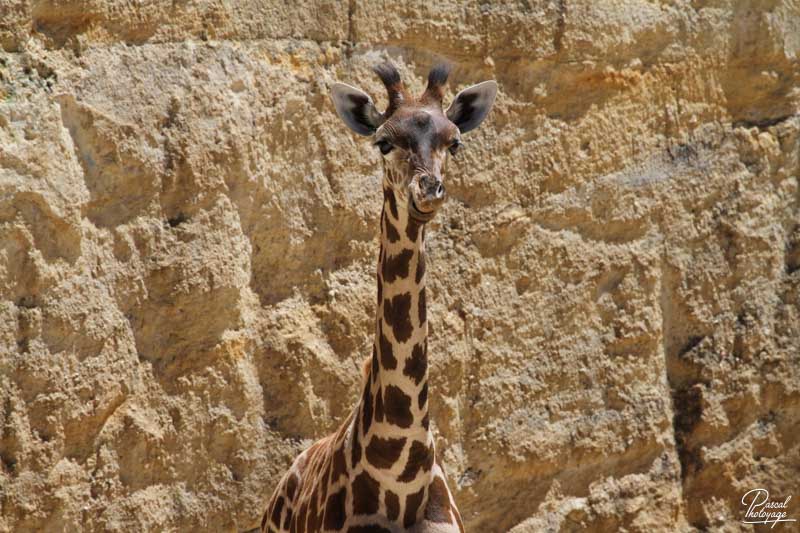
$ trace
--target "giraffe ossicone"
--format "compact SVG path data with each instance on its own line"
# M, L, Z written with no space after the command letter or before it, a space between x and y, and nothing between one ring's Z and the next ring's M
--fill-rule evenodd
M434 533L463 532L462 521L440 465L436 461L428 411L428 380L425 239L425 224L434 217L446 197L442 173L447 156L455 155L462 145L461 135L477 127L485 119L493 104L497 89L495 81L486 81L460 91L445 112L442 103L449 66L436 66L430 71L426 90L417 98L408 93L395 66L387 62L373 68L388 90L388 108L381 114L367 93L339 82L331 87L331 97L338 115L352 131L372 138L383 159L383 208L380 221L381 241L377 274L377 308L372 356L365 363L362 395L353 410L335 433L324 438L300 454L278 484L265 510L261 527L263 532L307 532L388 533L407 531Z

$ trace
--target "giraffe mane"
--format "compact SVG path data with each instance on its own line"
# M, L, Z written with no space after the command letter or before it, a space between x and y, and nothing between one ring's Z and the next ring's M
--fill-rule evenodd
M369 380L370 374L371 365L372 357L368 356L362 363L362 380L365 384Z

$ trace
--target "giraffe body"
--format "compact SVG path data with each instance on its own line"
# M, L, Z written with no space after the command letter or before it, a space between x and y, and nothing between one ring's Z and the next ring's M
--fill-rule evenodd
M262 531L276 531L282 533L305 531L343 531L353 533L413 532L420 533L463 533L461 519L446 483L444 473L437 463L433 465L431 478L436 488L429 491L428 500L422 514L422 520L406 528L396 520L404 514L404 509L393 510L391 499L387 500L386 493L378 494L378 508L375 513L358 515L344 513L343 520L325 517L326 509L318 504L323 500L327 503L326 490L315 490L326 485L329 491L333 488L325 477L334 461L336 438L346 438L346 433L353 430L351 418L336 434L320 440L297 457L278 485L262 521ZM349 473L343 484L354 486L357 475ZM273 525L278 523L282 524L278 529ZM345 508L349 504L345 498Z
M460 133L476 127L491 107L496 89L494 82L485 82L460 92L446 114L441 111L442 88L448 69L432 69L425 93L418 99L411 98L405 90L394 67L386 63L375 69L389 91L389 107L385 113L378 113L369 97L357 89L341 84L334 85L333 99L340 116L351 129L363 135L373 135L384 157L383 206L381 217L381 244L377 274L377 312L372 356L365 364L360 400L336 432L318 441L297 457L275 490L262 519L262 532L302 532L391 533L408 531L422 533L464 533L462 522L441 466L437 463L428 412L427 303L426 298L425 223L431 219L445 197L441 173L448 152L453 154L461 144Z

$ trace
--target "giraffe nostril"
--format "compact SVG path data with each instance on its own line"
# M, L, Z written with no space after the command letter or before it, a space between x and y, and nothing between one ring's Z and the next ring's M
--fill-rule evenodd
M428 201L441 199L444 195L445 189L441 178L435 176L430 174L427 174L420 177L420 185L423 192Z

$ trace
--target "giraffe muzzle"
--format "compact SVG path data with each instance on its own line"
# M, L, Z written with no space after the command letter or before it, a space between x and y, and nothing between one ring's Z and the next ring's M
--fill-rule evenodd
M411 217L420 222L426 222L432 219L443 202L445 197L445 189L441 178L431 174L418 175L418 176L412 183L410 189L409 210Z
M434 207L444 199L445 193L445 189L441 178L427 174L420 177L420 189L422 193L421 202L435 204Z

